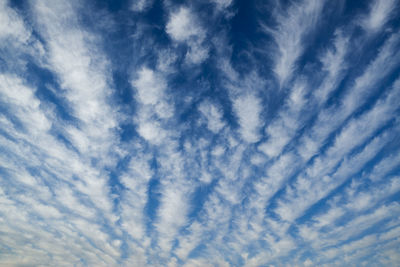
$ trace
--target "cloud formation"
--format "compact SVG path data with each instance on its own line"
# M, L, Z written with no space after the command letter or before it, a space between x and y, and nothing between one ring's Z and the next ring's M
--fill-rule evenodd
M1 1L0 9L0 265L9 266L372 266L394 266L399 262L400 220L400 130L399 126L400 68L399 1L370 0L364 3L334 2L312 0L255 2L243 4L238 1L220 0L190 2L156 1L98 2L58 1L38 2Z

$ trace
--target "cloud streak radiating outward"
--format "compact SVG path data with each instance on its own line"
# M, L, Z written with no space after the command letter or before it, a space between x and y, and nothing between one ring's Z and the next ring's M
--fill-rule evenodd
M0 266L396 266L400 260L400 21L398 0L340 1L293 0L252 1L248 3L230 0L190 1L8 1L0 2Z

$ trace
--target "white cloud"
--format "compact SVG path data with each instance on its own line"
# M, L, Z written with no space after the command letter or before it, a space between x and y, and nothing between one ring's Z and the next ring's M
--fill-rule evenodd
M142 12L149 8L153 3L153 1L151 0L132 0L131 9L134 11L138 12Z
M163 252L169 252L171 249L173 244L172 243L178 231L186 222L186 217L188 210L187 197L188 197L187 193L190 192L187 183L186 185L179 182L169 182L168 184L164 184L163 198L159 212L159 221L156 225L159 233L159 240L158 244Z
M82 218L94 219L96 215L96 211L93 207L89 207L80 202L80 199L77 197L72 189L65 185L56 188L56 198L60 203L62 205L67 208L72 212L78 215L84 217Z
M391 13L399 7L395 5L399 3L395 0L375 0L370 6L370 14L362 19L361 22L362 27L369 31L375 32L376 31L381 30L381 29L390 18L391 17Z
M304 266L308 267L309 266L313 266L313 263L308 257L305 262L304 260L304 264L303 262Z
M131 83L137 88L137 92L138 100L142 103L146 105L148 104L155 105L163 98L165 87L165 83L162 78L157 76L157 74L153 71L147 68L142 68L138 73L138 79Z
M106 154L108 149L113 145L115 141L114 130L117 124L116 113L110 106L109 100L110 90L110 78L109 63L102 53L99 47L99 38L90 32L83 30L78 23L76 12L76 7L71 3L60 2L55 1L48 5L38 1L33 6L35 18L39 27L39 32L46 40L46 44L47 52L46 56L48 64L47 67L51 67L59 79L63 90L61 94L65 96L73 110L73 114L82 122L81 130L89 141L97 144L89 147L90 151L85 151L101 159L101 154ZM79 141L84 140L80 138L75 140ZM106 160L110 162L110 157ZM78 148L80 143L77 143Z
M152 143L159 144L162 142L166 135L164 130L159 126L157 122L143 122L145 123L141 123L138 129L139 134L148 141Z
M277 55L274 59L275 63L274 70L281 85L290 79L290 77L295 69L296 62L303 52L307 44L304 38L306 34L313 30L320 17L324 1L312 0L305 0L299 3L293 3L287 11L282 11L282 13L274 13L278 26L274 29L262 25L266 33L271 34L277 46Z
M203 225L196 221L195 222L191 224L189 228L190 234L190 235L185 236L180 239L178 247L175 251L175 253L181 260L185 260L191 251L198 246L198 245L201 241L203 237L203 230L204 232Z
M346 208L352 211L361 211L370 208L374 206L381 200L385 197L389 196L396 193L400 190L400 177L392 177L387 179L383 185L375 185L373 189L371 189L367 192L362 190L352 194L353 188L350 188L348 191Z
M14 75L8 75L0 74L0 99L6 103L11 104L14 110L14 114L19 118L26 128L26 130L31 132L31 134L35 134L39 132L47 131L51 128L51 123L48 118L44 114L44 112L40 110L40 103L34 95L34 91L23 84L22 80L18 77Z
M277 157L294 136L301 125L301 122L304 116L302 110L307 102L305 98L305 94L307 90L305 84L301 82L297 82L294 86L287 100L282 109L278 114L274 121L267 126L265 130L268 136L267 141L259 145L259 150L265 153L269 158Z
M379 52L375 59L369 64L361 76L356 79L354 85L343 100L343 106L345 115L347 116L357 108L363 104L365 98L378 89L380 85L379 82L392 72L400 63L400 53L397 48L400 42L400 33L395 33L388 38L384 44L380 47ZM361 93L365 97L360 100ZM370 90L366 90L368 87Z
M344 142L337 142L338 147L335 145L328 150L325 157L317 158L312 166L308 167L305 171L305 175L300 175L296 182L291 190L287 190L288 202L280 202L277 208L277 212L283 219L291 221L301 215L309 207L327 195L331 191L352 175L358 172L367 162L375 157L378 152L388 140L388 136L385 135L377 137L365 146L362 151L341 163L332 175L328 175L344 155L358 144L354 142L351 144ZM369 135L361 136L361 134L357 133L360 142ZM368 124L370 120L359 120ZM343 136L348 133L343 130ZM338 152L331 152L338 148ZM362 131L361 127L356 128ZM335 154L340 152L340 155Z
M138 113L134 120L138 125L137 131L147 141L154 144L160 145L168 135L168 131L164 130L163 125L168 119L172 117L174 113L172 107L169 103L164 92L166 89L166 83L161 74L147 68L143 68L138 71L138 75L137 79L132 81L132 85L137 89L137 99L140 104Z
M175 70L173 65L176 63L178 57L176 51L172 49L162 49L158 52L157 69L160 71L164 73L173 73Z
M199 42L197 41L189 41L188 43L190 48L186 55L186 59L188 63L196 64L200 64L201 63L207 59L209 55L209 49L207 46L203 45L199 45Z
M0 122L7 127L6 132L10 133L11 139L2 137L2 147L7 149L9 157L5 159L5 165L12 168L7 173L13 183L4 187L10 201L6 207L1 204L0 212L10 214L9 219L2 220L1 231L7 233L8 244L15 247L15 255L8 254L1 260L2 264L7 263L14 265L22 264L47 265L77 264L84 257L89 265L114 265L119 253L111 243L111 239L97 223L101 222L110 226L115 222L115 216L111 213L112 206L106 181L108 175L98 166L93 166L89 159L93 156L100 160L105 159L110 165L113 159L107 157L109 144L114 142L111 129L115 124L115 120L105 100L108 93L107 80L107 73L102 67L101 57L96 57L88 51L88 44L83 41L82 35L72 33L68 27L79 27L79 25L63 25L60 21L54 5L39 6L32 12L40 21L40 28L37 32L41 34L51 48L45 55L47 62L45 67L56 70L55 75L63 84L64 91L54 93L64 96L71 107L75 116L79 116L81 123L79 128L65 125L63 120L58 120L49 108L48 103L44 103L36 97L36 90L26 81L15 74L1 74L1 100L13 114L19 124L7 120ZM52 130L58 131L62 135L66 135L81 153L66 146L64 142L55 136ZM61 7L69 22L74 23L74 13L69 5ZM17 219L12 217L13 209L22 215ZM98 63L99 70L87 61L91 60ZM71 47L76 48L76 54L70 52ZM59 221L67 216L68 222ZM17 255L25 255L23 260ZM76 67L80 73L73 72ZM44 63L38 58L38 64ZM29 221L24 215L29 214ZM67 55L65 61L61 58ZM65 257L66 252L70 257Z
M364 243L363 239L338 247L337 244L347 240L352 239L379 221L384 221L398 213L398 207L395 203L376 207L382 199L393 194L399 190L399 182L398 177L390 178L385 184L378 186L373 184L369 190L362 189L362 184L360 183L354 187L353 184L347 188L345 194L338 194L332 201L328 210L321 215L315 216L312 225L308 226L302 226L299 228L301 236L306 240L310 241L313 248L318 250L328 247L335 246L335 248L326 251L326 257L333 257L346 254L350 251L358 250L358 245ZM349 221L343 225L337 222L345 218ZM382 235L381 240L385 240L388 236ZM371 236L365 239L375 238L375 233ZM376 249L377 240L372 243ZM370 211L365 214L366 209Z
M354 84L347 89L347 93L342 98L339 105L323 109L318 115L317 119L309 130L301 137L298 149L299 153L305 161L309 160L318 150L324 143L327 137L334 131L358 108L363 105L370 95L379 88L381 80L394 70L394 69L400 62L397 60L399 52L394 47L400 40L397 34L394 34L384 43L375 59L370 63L362 74L356 78Z
M166 26L166 31L174 41L181 42L188 44L189 49L187 53L186 59L189 63L198 64L202 62L208 58L208 47L204 43L206 35L206 30L202 27L193 11L186 7L181 7L176 11L171 13L169 20Z
M384 158L380 162L375 165L371 173L366 176L371 180L375 182L381 180L389 172L396 168L398 166L400 166L400 155L396 150L395 154L389 156Z
M0 40L5 41L10 38L15 41L22 43L26 43L29 39L31 35L30 30L26 27L24 22L17 12L8 6L8 1L2 1L0 4Z
M234 100L233 104L234 110L237 116L240 127L240 133L242 137L246 142L253 143L258 141L260 137L260 133L259 132L260 128L263 124L261 120L261 110L262 112L261 100L255 95L251 93L240 96Z
M190 9L185 7L181 7L180 9L170 15L170 18L166 26L166 31L171 37L177 41L188 41L193 38L202 41L205 36L205 32L202 28L196 21L195 16Z
M199 111L204 115L207 121L207 126L209 130L216 134L216 133L220 132L223 127L225 126L225 122L223 120L223 115L221 110L215 105L209 102L206 101L201 103L199 107Z
M389 130L389 132L375 138L357 154L352 156L349 160L345 160L340 164L333 174L326 176L340 161L346 153L350 152L355 147L360 144L373 133L377 129L386 123L392 117L393 107L392 103L398 99L398 88L396 82L394 87L390 93L384 98L379 100L374 107L359 118L349 122L349 125L343 129L341 133L335 140L335 144L328 149L325 156L322 156L315 159L313 164L305 170L305 176L300 175L292 187L287 187L286 192L287 197L286 201L281 199L278 203L276 211L284 220L292 221L304 212L306 208L313 204L320 199L346 179L360 170L365 163L372 159L389 139L391 135ZM265 188L261 182L260 187L260 192L264 193L272 187L265 182ZM358 140L353 140L352 136L358 136Z
M377 9L358 20L366 31L362 31L351 22L335 31L332 41L321 42L322 52L308 58L304 69L296 70L297 62L308 46L307 34L312 34L324 8L324 2L313 0L295 1L270 8L276 27L265 27L278 46L266 48L279 82L286 89L272 91L276 83L253 56L259 53L257 39L253 48L237 48L230 31L214 33L215 16L221 29L230 24L229 17L237 7L229 0L214 0L189 6L178 6L167 0L161 6L167 14L165 30L173 43L158 43L159 36L152 35L161 28L154 24L144 26L143 17L154 1L129 1L130 6L109 30L125 19L124 14L135 14L126 30L133 31L133 58L126 58L126 65L114 67L121 59L108 57L114 53L113 43L104 43L118 36L93 26L89 12L98 11L98 7L74 1L33 2L20 8L0 3L0 37L6 58L0 70L0 141L0 226L2 250L0 265L18 265L165 266L252 266L285 264L290 266L357 265L367 264L392 265L398 260L399 224L400 207L392 198L400 191L398 144L398 121L399 79L388 87L399 65L399 34L387 31L382 46L355 65L349 56L356 44L369 44L392 18L394 1L374 1L370 7ZM127 67L134 103L118 102L124 89L113 76ZM218 72L210 80L190 64L198 64L215 55ZM239 66L232 55L241 49L254 67ZM197 11L203 4L217 8L206 23ZM126 123L133 124L134 134L122 141L120 135ZM264 103L271 103L275 96L281 106L263 107ZM194 91L200 83L201 88L186 98L185 86ZM185 85L175 90L183 72ZM186 121L186 115L199 120L194 123ZM23 65L36 70L27 73ZM35 75L43 69L46 77ZM307 72L318 71L315 77ZM14 58L21 62L11 65Z
M335 90L339 85L343 78L348 67L349 62L346 62L346 56L350 47L349 38L344 34L342 30L337 30L334 35L333 46L332 48L325 51L321 57L321 61L323 65L323 70L327 71L327 77L323 81L320 87L316 90L315 95L319 105L322 105L328 98L329 94Z

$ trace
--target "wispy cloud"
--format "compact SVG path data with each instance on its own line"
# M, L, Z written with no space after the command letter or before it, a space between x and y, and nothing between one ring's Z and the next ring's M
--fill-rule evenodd
M188 50L186 54L186 58L187 62L197 64L203 62L208 56L208 46L204 43L206 36L206 31L201 25L196 16L188 7L181 7L176 11L171 13L170 18L166 26L166 32L170 35L172 39L178 42L185 42L188 46Z
M278 55L274 59L275 63L274 70L277 76L279 83L282 85L289 80L296 67L296 62L303 52L306 46L305 37L308 32L309 34L317 24L320 18L324 2L324 1L305 0L298 3L294 3L286 10L281 10L279 3L276 8L277 12L273 14L277 22L277 26L273 28L262 24L266 33L271 34L277 46L276 51Z
M367 31L371 31L374 32L382 28L385 24L391 17L392 12L396 12L394 11L399 8L395 5L399 3L395 0L391 0L387 1L376 0L371 3L369 8L370 15L366 16L361 19L361 26L367 30Z
M347 175L356 173L365 164L375 156L382 145L378 137L369 144L364 149L359 155L353 155L349 162L343 161L334 173L332 178L328 176L344 156L357 146L361 144L376 131L387 123L392 117L394 105L388 103L393 103L397 101L399 90L397 82L394 88L386 98L382 99L370 110L360 117L349 122L344 128L340 134L336 136L334 143L326 152L323 156L315 158L313 165L306 169L304 176L300 175L293 189L288 187L287 191L289 198L289 210L286 203L282 203L277 207L278 213L282 218L291 220L296 218L296 214L300 213L304 210L303 205L307 207L323 197L328 192L333 189L331 181L337 186L341 180L347 177ZM314 177L322 177L324 178L314 182ZM358 136L357 140L353 140L353 136ZM303 198L305 202L301 201L298 197ZM377 122L371 125L371 121ZM298 192L300 189L303 193ZM383 144L387 142L385 139Z
M397 263L400 232L398 195L400 191L399 93L400 43L397 9L398 1L370 1L360 4L308 0L242 4L237 1L163 2L145 0L107 3L3 1L0 5L0 222L0 265L113 266L332 266L393 266Z
M261 124L260 116L261 110L261 106L260 101L255 95L249 94L250 95L245 95L234 100L234 109L238 117L239 122L240 126L240 133L243 139L248 142L256 142L260 139L259 132L259 128Z

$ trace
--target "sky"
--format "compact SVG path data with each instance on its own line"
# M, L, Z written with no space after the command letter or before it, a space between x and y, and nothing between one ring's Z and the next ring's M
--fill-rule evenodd
M400 266L400 0L196 0L132 0L42 1L0 0L0 266L221 266Z

